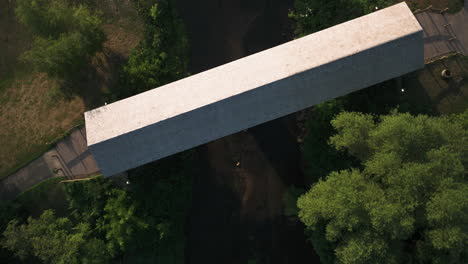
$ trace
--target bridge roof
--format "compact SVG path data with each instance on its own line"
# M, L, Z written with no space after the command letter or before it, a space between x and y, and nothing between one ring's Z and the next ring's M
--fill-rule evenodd
M421 27L405 3L401 3L396 5L289 42L180 80L160 87L90 111L85 113L87 137L88 145L98 143L162 121L167 119L219 101L257 88L324 64L340 59L383 44L396 39L421 31Z

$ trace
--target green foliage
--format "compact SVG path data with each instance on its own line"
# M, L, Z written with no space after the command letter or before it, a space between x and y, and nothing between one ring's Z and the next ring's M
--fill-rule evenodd
M348 112L342 112L339 119L332 119L331 124L337 131L343 131L343 128L346 128L346 132L330 138L330 142L334 145L337 150L342 150L349 149L349 153L354 156L361 160L365 160L370 152L370 146L366 145L365 139L369 137L369 133L375 129L375 125L374 120L372 116L360 113Z
M355 111L365 113L372 113L372 115L385 114L396 108L400 109L401 93L395 89L393 80L378 84L356 92L324 102L314 106L309 118L306 123L307 133L304 141L303 150L304 159L308 161L305 165L307 179L309 184L316 182L319 179L324 177L333 171L337 171L351 167L359 167L361 165L356 157L352 156L346 151L339 151L329 144L329 139L336 131L331 124L331 120L338 114L343 111Z
M129 59L122 72L121 84L123 91L119 97L127 97L154 88L161 86L188 76L188 42L183 23L177 16L175 9L172 5L172 0L150 1L140 0L135 2L140 16L144 19L145 23L144 38L138 47L131 52Z
M109 241L107 246L110 252L114 255L119 251L124 252L128 247L128 243L137 231L143 231L149 227L148 223L137 215L137 204L130 196L127 192L117 189L113 189L109 195L111 196L107 201L104 210L103 218L99 224L100 228L105 232L106 239Z
M31 49L23 54L22 59L27 62L32 64L37 70L45 72L51 77L64 78L70 78L86 65L88 59L98 51L102 49L102 44L105 39L105 35L99 27L101 23L99 16L91 12L87 7L82 5L74 6L69 4L64 0L55 0L51 1L41 0L17 0L16 14L20 22L27 26L35 36L35 39Z
M132 262L141 263L146 260L152 263L184 263L185 239L185 226L191 199L191 177L196 167L193 151L186 151L176 155L145 165L130 171L129 176L132 187L134 198L140 202L140 208L149 224L150 228L143 233L138 234L139 241L135 241L134 245L134 249L128 252L132 257Z
M19 225L18 220L11 220L3 234L4 238L0 241L2 246L14 252L17 257L24 259L31 255L35 256L46 263L104 263L109 260L109 256L101 249L104 245L103 241L92 237L92 231L88 225L83 223L75 225L67 218L57 218L51 210L47 210L37 219L29 218L26 224Z
M293 19L296 23L295 34L298 38L315 32L344 22L372 12L376 7L383 8L395 2L391 0L320 0L295 0L294 5L294 11L290 12L289 17Z
M65 184L64 188L73 217L82 220L96 226L97 221L101 218L104 213L104 209L107 201L113 188L109 180L102 177L98 177L87 181L79 181Z
M185 246L185 224L191 196L191 185L190 172L193 168L193 157L190 151L133 169L129 172L130 190L128 191L115 188L108 179L100 177L87 181L68 183L65 187L74 220L88 223L97 238L102 239L105 243L104 250L114 257L124 259L130 263L183 263Z
M299 216L309 231L316 234L311 237L315 247L325 263L331 263L333 258L327 248L327 244L333 246L337 263L467 263L468 223L468 203L466 175L465 169L468 165L468 132L467 128L468 110L464 114L439 117L415 116L393 112L389 115L380 117L379 123L374 116L347 112L339 114L331 123L338 133L330 138L330 143L338 150L346 150L360 160L364 169L356 168L332 172L324 179L319 180L309 191L298 199Z
M320 258L320 264L335 264L335 258L334 251L335 245L326 239L326 223L322 221L323 222L317 223L314 230L308 229L305 230L305 233L309 240L312 244L314 250Z
M89 224L97 236L103 238L106 244L101 250L106 250L111 256L117 256L126 250L136 230L142 230L147 228L148 224L137 215L137 201L133 200L130 194L126 191L113 187L109 179L101 177L97 177L88 181L68 183L65 188L71 209L73 210L71 216L75 219Z

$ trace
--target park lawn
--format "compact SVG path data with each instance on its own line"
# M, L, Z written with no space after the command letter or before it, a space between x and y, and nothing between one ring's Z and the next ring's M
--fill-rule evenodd
M0 41L0 179L4 178L38 157L48 150L72 128L83 123L83 115L84 111L103 105L115 85L120 67L128 57L131 49L137 45L142 36L142 30L135 11L129 2L123 0L111 2L106 5L99 1L95 8L104 12L104 22L102 27L107 36L103 51L99 53L93 58L90 66L84 70L83 77L66 87L64 91L73 91L65 94L58 81L48 78L47 74L34 72L18 60L21 53L27 50L32 38L25 28L17 22L14 16L14 5L7 0L0 0L0 6L6 6L6 10L0 17L0 31L6 33Z
M47 150L55 139L60 137L65 131L82 121L82 114L85 108L82 98L75 97L68 99L63 98L57 83L47 78L46 74L30 73L20 77L12 77L12 79L0 92L0 137L2 141L0 151L0 178L6 176L16 168L34 159Z
M460 55L453 55L448 57L441 59L426 65L424 69L403 77L403 86L405 87L410 105L429 106L435 113L442 114L459 113L468 108L468 57ZM442 69L448 69L452 72L453 78L445 81L441 76Z

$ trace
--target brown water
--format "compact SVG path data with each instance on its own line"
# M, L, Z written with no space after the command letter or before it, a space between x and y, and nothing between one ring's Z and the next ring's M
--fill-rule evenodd
M188 225L186 258L188 263L247 263L248 259L256 256L260 263L319 263L318 259L303 234L303 227L299 224L289 224L282 214L282 193L289 184L304 185L304 177L301 164L301 155L294 136L295 118L291 115L212 142L200 147L201 163L203 173L194 178L192 208ZM293 2L289 0L250 0L209 0L203 1L177 0L179 13L186 24L191 46L191 73L195 74L288 41L292 39L291 28L287 13Z

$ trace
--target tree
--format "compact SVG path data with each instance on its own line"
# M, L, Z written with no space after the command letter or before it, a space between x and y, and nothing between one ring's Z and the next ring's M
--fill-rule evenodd
M322 0L295 0L294 5L294 11L290 12L289 17L293 19L296 23L295 36L301 37L315 32L344 22L372 12L376 7L383 8L393 3L393 0Z
M96 226L97 221L103 217L104 213L104 209L109 198L113 188L109 179L102 177L97 177L87 181L80 181L64 184L64 190L69 203L69 207L72 211L71 216L82 221L89 223L93 226Z
M394 111L389 115L379 117L353 112L342 112L330 123L338 131L328 142L338 150L348 152L360 161L362 168L353 168L332 172L324 179L319 180L309 191L298 199L299 217L311 234L312 242L324 263L373 263L466 263L468 259L468 250L466 246L468 242L468 186L465 169L468 165L468 110L461 114L448 116L432 117L424 115L414 116Z
M106 263L109 259L107 252L102 250L105 246L103 241L92 236L92 231L88 225L84 223L73 225L71 221L67 218L57 218L52 210L47 210L37 219L29 218L26 224L19 225L18 220L11 220L3 234L5 238L1 240L1 245L5 248L14 252L17 257L24 259L31 255L35 256L46 263Z
M149 228L141 232L135 234L135 238L132 243L133 249L127 251L129 255L133 257L128 262L137 263L142 263L143 260L155 263L182 263L186 260L184 256L185 248L186 222L188 213L191 203L191 177L198 168L195 158L194 150L189 150L177 154L128 171L132 189L132 197L139 202L139 210L140 214L145 214L144 218L149 225Z
M176 182L172 180L180 181L177 173L182 162L177 164L172 163L164 168L156 167L151 163L130 171L130 177L136 170L139 175L131 178L130 191L124 190L114 187L109 179L100 177L87 181L76 182L67 184L65 189L72 211L72 220L88 223L95 235L103 240L105 244L101 250L105 250L113 257L118 259L122 258L131 263L145 263L149 262L162 263L178 263L183 260L184 238L185 209L190 192L186 186L190 183L185 181ZM171 180L159 179L162 177L172 178ZM145 181L142 187L141 181Z
M15 203L8 201L0 201L0 233L4 233L3 232L8 224L11 220L17 217L19 217L19 205ZM1 243L0 245L0 263L14 263L15 259L12 253L9 251L1 247Z
M304 159L308 161L305 165L305 171L308 183L316 182L320 178L324 177L334 170L340 170L356 164L355 160L346 153L340 152L333 148L327 143L328 139L335 132L330 122L338 113L345 110L349 97L340 97L314 106L311 116L307 121L307 134L304 141L303 152Z
M102 48L102 44L105 39L105 35L99 27L101 23L99 16L93 13L84 5L73 6L68 4L65 0L54 0L50 1L42 0L18 0L15 12L20 22L27 26L31 31L35 38L31 49L22 55L22 60L28 62L39 71L45 72L50 76L56 78L69 79L85 66L89 58Z
M134 199L129 192L112 186L111 182L108 178L98 177L91 180L78 182L70 183L65 186L65 191L72 211L71 216L78 221L82 221L89 224L97 236L102 237L106 243L105 248L112 256L116 256L128 250L131 243L135 238L137 232L148 232L148 219L143 219L138 209L139 205L138 201Z
M161 86L188 76L188 42L184 26L182 22L177 15L175 9L172 5L172 0L150 1L145 1L141 0L136 2L138 12L145 22L144 38L137 48L132 51L129 58L128 63L124 66L121 79L122 93L119 97L126 97L154 88Z
M100 219L99 226L105 233L106 238L108 242L107 246L112 255L116 255L119 252L124 252L128 247L130 242L137 232L141 231L146 232L149 226L146 219L140 218L137 214L137 204L132 199L128 193L122 190L116 189L112 189L104 209L105 213L103 215L102 219Z

